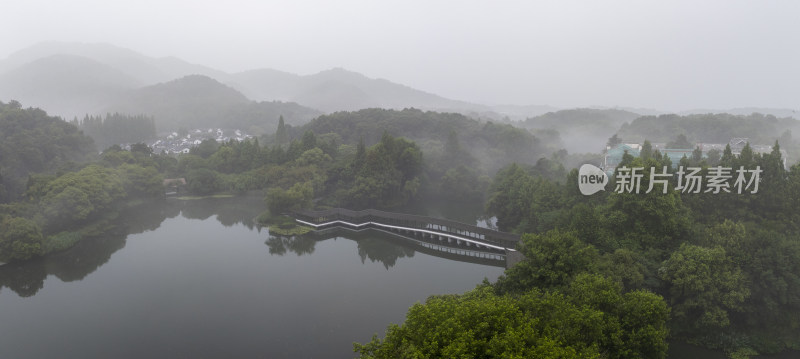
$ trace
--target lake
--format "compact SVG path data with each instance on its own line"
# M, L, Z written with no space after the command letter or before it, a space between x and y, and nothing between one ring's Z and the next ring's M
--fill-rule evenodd
M410 306L435 294L461 293L471 289L485 278L494 281L504 271L501 267L444 258L391 234L370 230L358 232L335 230L293 239L270 236L266 229L259 230L253 219L265 208L260 196L183 201L173 199L129 211L121 216L118 226L102 237L86 239L68 251L22 264L0 266L0 358L353 358L352 342L368 342L374 333L383 338L388 323L401 323ZM405 207L404 212L444 217L468 223L482 223L481 206ZM669 358L725 358L725 354L681 343L671 343ZM794 358L799 353L793 352L771 358Z
M400 237L376 231L353 232L337 230L297 239L271 237L266 229L259 230L253 219L265 208L259 196L184 201L172 199L125 213L120 219L121 225L106 236L84 240L68 251L24 264L0 266L0 358L353 358L352 342L368 342L374 333L382 337L388 323L401 323L409 307L433 294L461 293L474 287L485 278L495 281L504 268L443 258L424 253Z

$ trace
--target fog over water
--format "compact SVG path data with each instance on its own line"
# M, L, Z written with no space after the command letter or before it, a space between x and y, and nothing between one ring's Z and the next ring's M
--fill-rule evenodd
M674 1L666 2L608 1L510 2L492 3L473 1L399 1L379 2L362 0L326 1L163 1L111 2L95 0L61 1L14 1L3 5L4 20L0 24L0 60L41 41L70 41L112 44L156 57L172 56L229 72L265 67L303 75L338 67L389 80L449 98L488 104L534 104L560 107L595 106L625 106L673 111L751 107L797 108L800 49L800 24L796 18L800 4L792 1Z

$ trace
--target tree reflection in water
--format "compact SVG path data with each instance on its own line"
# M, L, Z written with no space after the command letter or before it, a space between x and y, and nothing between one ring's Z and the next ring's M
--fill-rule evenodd
M368 259L372 262L381 262L387 270L394 266L399 258L413 257L415 250L407 245L403 246L390 235L375 230L351 231L335 228L298 236L286 236L270 235L265 244L269 247L269 254L282 256L289 252L301 255L313 253L316 243L330 239L342 238L356 241L358 253L363 264Z
M198 200L183 200L171 199L145 205L121 212L111 229L99 236L86 238L67 251L24 262L12 263L0 266L0 290L6 287L22 297L34 296L42 289L46 278L52 275L64 282L79 281L106 263L115 252L125 247L127 235L156 230L167 219L180 215L190 219L207 219L216 214L216 220L227 227L240 224L251 230L259 229L254 218L266 208L260 195L225 198L213 198ZM289 252L299 255L313 254L317 242L335 238L343 238L356 241L358 253L362 261L380 262L387 270L396 265L399 258L410 258L418 251L432 255L461 261L476 262L498 266L493 262L448 255L416 245L412 242L394 235L374 230L356 232L336 228L328 230L290 237L270 235L265 243L271 255L284 255ZM471 218L475 215L464 216Z
M265 243L269 248L269 253L272 255L277 255L282 256L289 251L298 255L310 254L314 252L315 246L319 240L308 235L302 236L280 236L270 235Z
M107 263L113 253L125 247L126 239L129 234L134 234L157 229L165 219L175 217L181 213L182 203L166 201L149 204L132 209L126 210L119 214L118 218L103 235L83 239L73 247L63 252L25 262L11 263L0 266L0 288L7 287L22 297L29 297L35 295L44 285L44 281L48 275L53 275L64 282L80 281L103 265Z

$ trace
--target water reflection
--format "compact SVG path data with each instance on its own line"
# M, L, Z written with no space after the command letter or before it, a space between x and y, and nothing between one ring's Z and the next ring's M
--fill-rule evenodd
M261 230L254 218L266 208L260 196L243 196L231 198L213 198L198 200L183 200L171 199L146 205L120 213L119 217L102 236L84 239L68 251L26 262L0 265L0 290L6 287L22 297L31 297L43 288L45 279L51 274L64 282L80 281L109 261L114 253L125 247L128 235L157 230L166 219L180 216L190 219L207 220L216 214L216 220L226 227L242 225L251 230ZM353 231L334 228L301 236L288 237L270 235L265 243L271 255L283 256L290 252L298 256L314 254L316 243L330 239L343 238L355 241L361 262L380 262L387 270L395 265L400 258L412 258L417 251L435 256L454 260L503 267L502 262L445 253L415 244L413 240L405 239L397 235L375 230ZM470 223L480 218L476 213L479 207L466 209L457 206L444 208L413 209L419 213L446 217Z
M111 224L102 236L86 238L67 251L20 263L10 263L0 267L0 288L6 287L22 297L29 297L34 295L43 288L43 284L48 275L53 275L64 282L80 281L103 265L108 262L112 254L125 247L126 239L129 234L134 234L157 229L165 219L175 217L181 213L182 203L168 202L149 204L139 208L127 210L120 213L118 220Z
M392 246L387 246L385 241L374 236L371 236L358 240L358 252L363 264L368 259L372 262L381 262L387 270L395 265L399 258L414 257L415 250L404 246L400 246L396 245ZM361 235L366 233L357 233Z
M437 257L463 262L487 265L498 267L505 267L506 262L503 260L477 257L445 252L424 246L415 238L375 229L368 229L357 231L335 227L319 231L311 232L301 236L277 236L271 235L265 243L269 248L269 254L282 256L289 252L300 255L313 253L316 243L330 239L346 239L356 241L358 253L363 265L368 260L372 262L380 262L387 270L395 265L400 258L412 258L416 252L420 252Z
M278 236L270 235L265 244L268 246L270 255L277 255L281 256L289 252L299 255L309 254L313 253L318 239L308 235L302 236Z
M216 219L222 224L227 227L241 224L251 230L258 228L255 219L262 211L266 209L262 197L253 195L254 196L244 196L229 198L211 198L200 200L188 201L172 200L176 202L183 204L182 211L183 218L196 219L205 220L216 214Z
M265 243L268 247L271 255L282 256L290 252L300 256L313 253L316 243L331 239L338 239L344 237L357 243L358 254L363 265L368 258L371 262L381 262L387 270L394 266L399 258L413 257L415 251L412 247L398 245L392 241L391 237L378 231L369 230L361 231L349 231L338 229L331 229L326 231L314 232L300 236L286 236L270 235Z

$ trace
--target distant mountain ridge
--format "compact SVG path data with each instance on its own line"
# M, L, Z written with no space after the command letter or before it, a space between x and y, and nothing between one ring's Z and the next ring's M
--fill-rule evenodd
M45 108L51 112L66 117L81 116L85 113L97 113L111 104L101 95L108 92L103 86L86 90L87 94L96 94L103 101L89 101L83 96L75 96L68 92L58 93L59 102L49 98L39 98L35 94L51 85L32 72L22 70L36 61L56 55L83 59L94 64L97 69L86 69L74 72L75 77L85 73L102 72L98 68L113 69L123 75L104 86L113 88L114 95L146 86L167 82L190 75L204 75L238 90L251 100L260 101L290 101L325 112L348 111L374 107L398 109L414 107L426 110L462 113L473 117L500 120L506 116L489 106L454 100L382 79L373 79L352 71L336 68L309 75L298 75L271 69L258 69L231 74L226 72L187 62L173 57L157 58L146 56L131 50L107 44L59 42L44 42L19 51L0 62L0 80L11 79L0 90L0 98L17 99L24 103ZM26 86L37 90L20 94L19 89ZM59 63L49 67L54 71L64 68ZM74 80L65 77L65 87L71 86ZM538 110L532 113L523 111L523 116L538 115ZM104 107L97 102L106 102Z
M446 98L382 79L372 79L358 73L340 68L335 68L311 75L301 76L273 70L252 70L232 75L232 85L251 98L259 100L268 100L275 99L292 101L327 112L349 111L367 108L378 108L399 109L413 107L422 109L458 112L473 111L471 112L492 111L490 107Z
M11 55L6 59L0 62L0 73L5 72L38 59L54 55L68 55L84 57L114 68L138 80L143 86L171 80L191 74L202 74L223 81L226 74L222 71L190 63L173 57L157 58L149 57L132 50L102 43L82 43L49 41L37 44L21 50Z
M182 128L188 129L202 127L219 127L244 129L251 133L268 133L277 128L279 118L283 116L287 124L298 125L303 124L320 115L321 112L290 102L258 102L252 101L236 90L209 77L201 75L189 75L169 82L148 86L132 91L129 95L106 108L106 112L132 113L150 115L156 118L157 129L161 131Z
M0 74L0 99L7 101L13 99L30 106L40 107L58 115L77 115L101 108L109 103L116 101L127 92L142 85L141 81L115 68L85 57L72 55L56 54L36 59L4 73Z
M68 119L86 114L101 114L110 109L135 100L126 98L144 87L165 83L191 75L203 75L238 91L249 100L292 102L325 113L340 111L354 111L365 108L382 108L393 109L414 108L442 112L454 112L480 119L496 121L521 121L550 112L557 112L559 108L543 105L503 105L491 106L450 99L383 79L374 79L352 71L336 68L309 75L299 75L271 69L257 69L235 73L229 73L171 57L158 58L146 56L135 51L107 44L60 42L44 42L19 51L0 61L0 100L17 100L29 106L41 107L51 113ZM790 109L740 108L728 110L700 110L684 111L679 114L719 112L742 114L756 112L783 117L797 117L795 111ZM669 112L649 109L623 108L618 108L642 115L656 115Z

